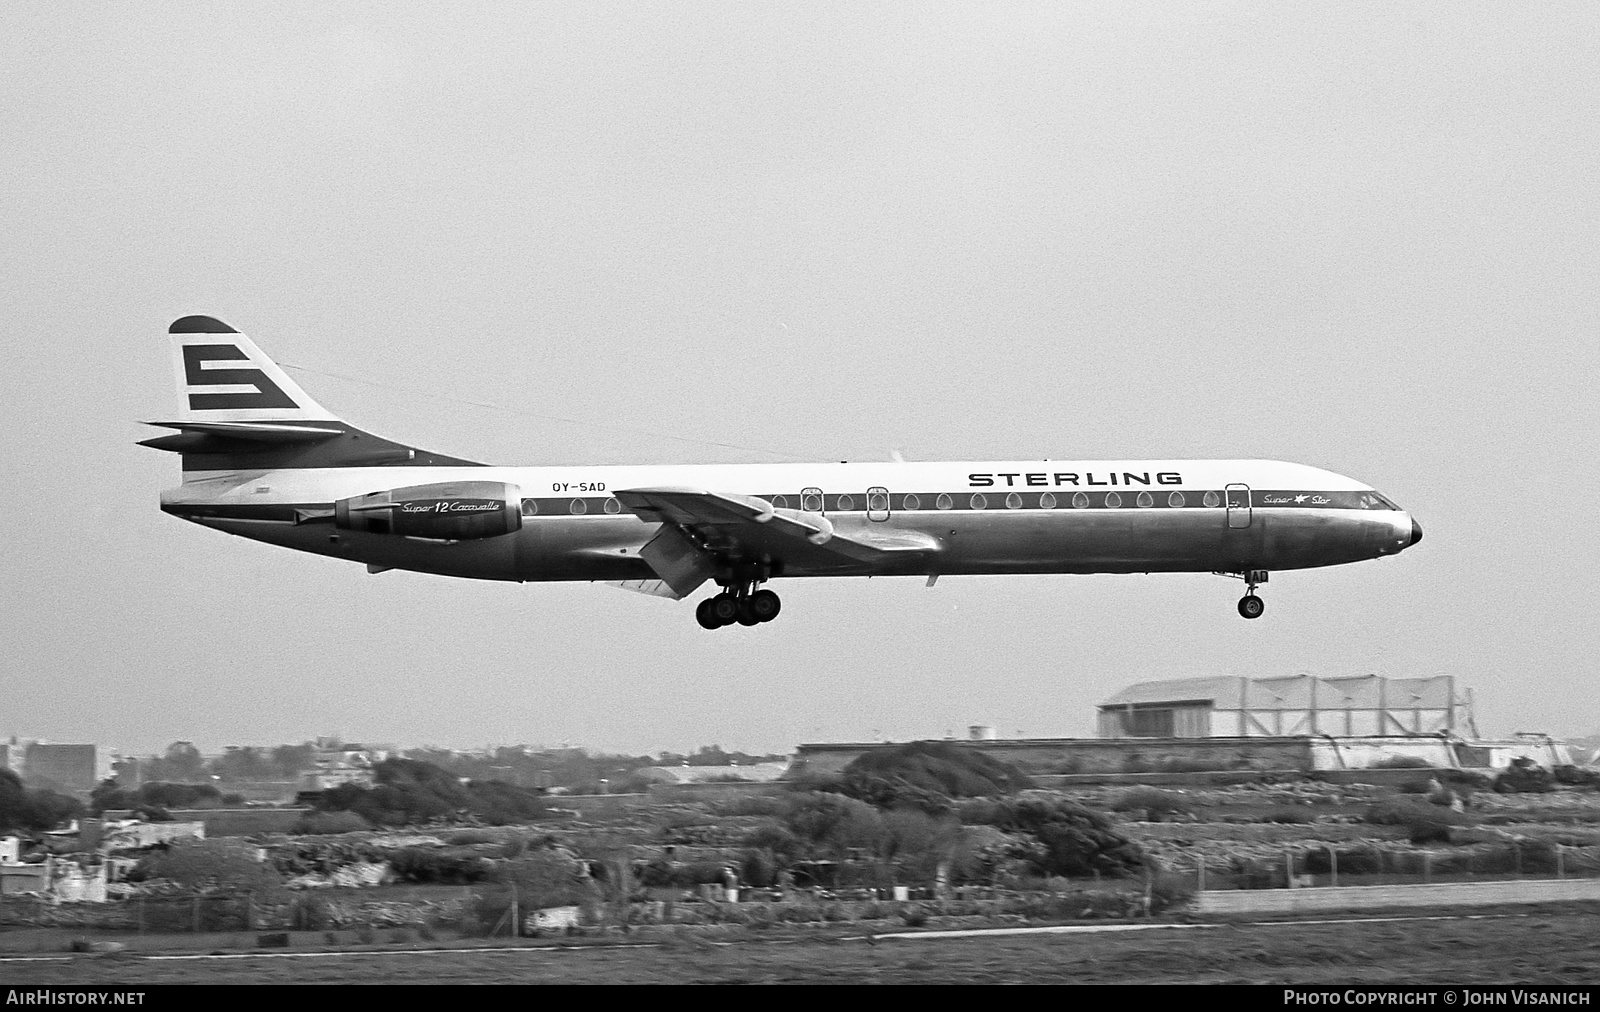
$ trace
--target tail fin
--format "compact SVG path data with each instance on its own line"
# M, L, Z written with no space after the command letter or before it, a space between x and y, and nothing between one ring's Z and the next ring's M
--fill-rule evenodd
M217 319L204 316L187 316L172 323L169 332L181 401L179 420L194 422L302 422L333 421L337 418L314 401L247 337Z
M370 435L342 421L315 401L247 337L212 316L188 316L175 321L169 329L180 402L177 420L147 423L179 432L142 441L140 445L181 453L184 471L412 465L433 466L476 466L475 462L428 453Z

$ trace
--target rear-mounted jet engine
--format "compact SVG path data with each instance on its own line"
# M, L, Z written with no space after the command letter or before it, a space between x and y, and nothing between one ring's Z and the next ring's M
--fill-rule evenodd
M333 521L338 529L445 541L478 540L513 533L521 528L520 488L499 482L463 481L403 487L336 501Z

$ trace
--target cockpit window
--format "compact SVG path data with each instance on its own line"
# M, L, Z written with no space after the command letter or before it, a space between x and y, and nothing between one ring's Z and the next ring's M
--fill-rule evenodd
M1358 501L1362 509L1400 511L1398 505L1375 491L1367 491L1359 494Z

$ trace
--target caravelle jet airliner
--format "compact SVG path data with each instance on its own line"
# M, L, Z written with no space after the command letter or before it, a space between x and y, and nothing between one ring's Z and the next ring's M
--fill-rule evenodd
M695 609L701 626L756 625L777 617L781 599L763 584L775 579L826 576L923 576L930 586L941 576L991 574L1204 572L1241 578L1248 584L1237 611L1252 620L1265 610L1256 591L1272 571L1328 566L1394 555L1421 541L1416 520L1367 484L1312 466L1265 460L1155 460L498 467L428 452L361 432L317 404L248 338L212 317L189 315L169 327L181 403L177 420L147 423L175 431L140 444L181 454L183 482L162 494L161 509L178 517L246 538L366 564L373 574L392 569L505 581L601 581L673 599L686 598L709 581L721 589Z

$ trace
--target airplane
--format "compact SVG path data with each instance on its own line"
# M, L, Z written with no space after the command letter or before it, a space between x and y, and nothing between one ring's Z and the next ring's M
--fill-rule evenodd
M592 581L681 601L710 581L719 589L694 609L701 627L756 626L779 615L781 598L764 584L777 579L834 576L919 576L931 587L942 575L1197 572L1241 578L1247 585L1237 612L1256 620L1266 607L1256 591L1272 572L1336 565L1395 555L1421 541L1423 529L1407 512L1366 484L1316 467L1270 460L1158 460L796 463L792 464L497 467L426 451L363 432L323 408L244 335L211 316L185 316L168 328L181 403L176 420L145 423L174 431L139 444L180 454L183 483L161 494L161 510L200 525L266 543L366 564L371 574L398 569L457 577L523 582Z

